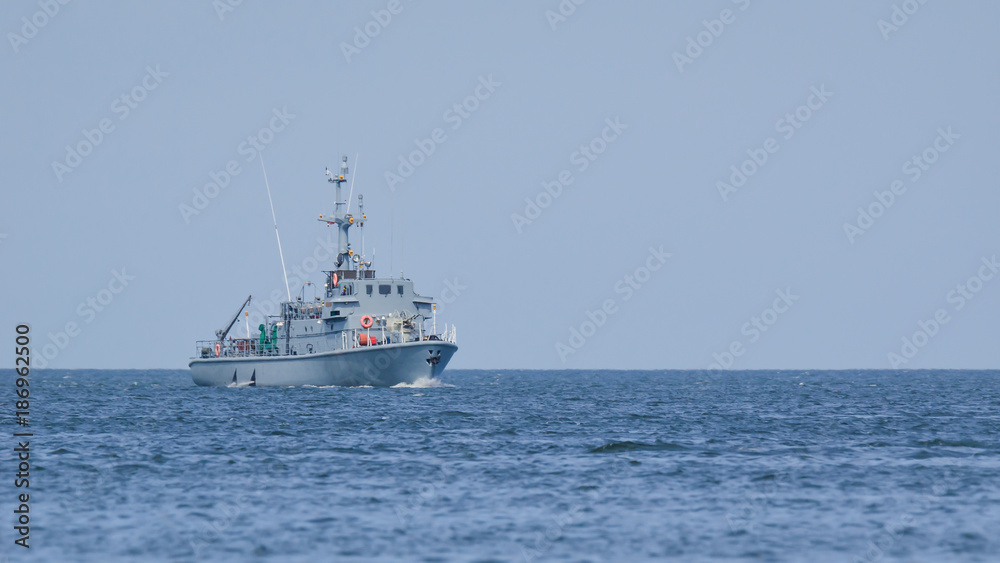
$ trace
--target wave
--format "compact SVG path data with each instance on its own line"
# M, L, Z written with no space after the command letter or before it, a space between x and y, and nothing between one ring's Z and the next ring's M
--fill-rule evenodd
M420 377L412 383L408 383L402 382L392 386L392 388L436 388L455 387L455 385L445 383L438 379L431 377Z
M371 389L375 388L371 385L346 386L332 385L320 385L304 384L298 387L304 388L317 389L339 389L343 388L352 389ZM289 388L295 387L294 385Z
M625 441L621 442L611 442L589 450L589 453L616 453L630 451L659 451L668 450L668 451L685 449L684 446L666 442L657 442L653 444L642 443L640 442Z
M918 441L917 445L924 447L932 447L936 446L951 447L961 447L985 449L990 448L990 445L973 439L961 439L957 440L937 439Z

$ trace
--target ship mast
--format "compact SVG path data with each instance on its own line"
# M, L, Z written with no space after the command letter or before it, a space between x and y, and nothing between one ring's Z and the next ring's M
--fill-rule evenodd
M350 247L348 231L355 219L351 214L346 212L346 201L342 200L341 184L346 181L345 177L348 173L347 157L344 156L341 164L340 175L335 175L327 169L328 181L335 184L336 188L335 197L335 210L332 218L320 215L319 220L330 224L335 224L338 229L338 252L335 262L336 266L339 270L346 261L349 269L353 252Z

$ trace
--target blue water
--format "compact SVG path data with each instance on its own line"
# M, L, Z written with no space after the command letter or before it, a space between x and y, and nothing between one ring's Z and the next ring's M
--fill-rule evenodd
M439 386L416 388L198 388L185 371L47 371L32 375L32 549L13 547L11 525L3 525L3 550L14 561L94 561L188 560L233 561L629 561L649 559L763 561L1000 561L1000 372L740 372L448 371ZM3 457L0 505L6 523L12 522L14 468L9 453ZM15 427L6 414L0 428L8 438Z

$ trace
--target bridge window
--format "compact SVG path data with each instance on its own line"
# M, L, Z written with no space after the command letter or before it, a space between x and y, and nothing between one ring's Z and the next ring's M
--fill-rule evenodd
M369 295L369 296L373 294L373 285L371 284L367 284L366 289L367 295Z
M402 285L397 285L397 292L399 295L403 295L404 291L404 286Z
M387 284L380 284L379 287L379 291L380 295L389 295L391 292L391 285Z

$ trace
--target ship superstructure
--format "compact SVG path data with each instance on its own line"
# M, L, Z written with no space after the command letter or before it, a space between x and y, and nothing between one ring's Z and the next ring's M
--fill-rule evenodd
M327 170L328 182L335 184L335 202L333 214L319 216L319 220L338 229L338 252L330 269L323 271L325 282L321 291L310 282L303 286L296 299L281 303L279 315L269 317L257 327L257 335L250 338L231 338L229 333L250 302L249 297L227 328L217 331L215 340L199 341L190 365L193 381L199 385L362 385L385 386L414 382L423 377L431 378L441 373L457 349L455 326L438 331L435 304L432 298L416 294L412 280L401 277L378 277L369 260L351 247L349 232L353 226L363 230L366 219L363 196L358 196L357 215L350 213L348 201L342 199L342 186L349 172L345 156L338 175Z

